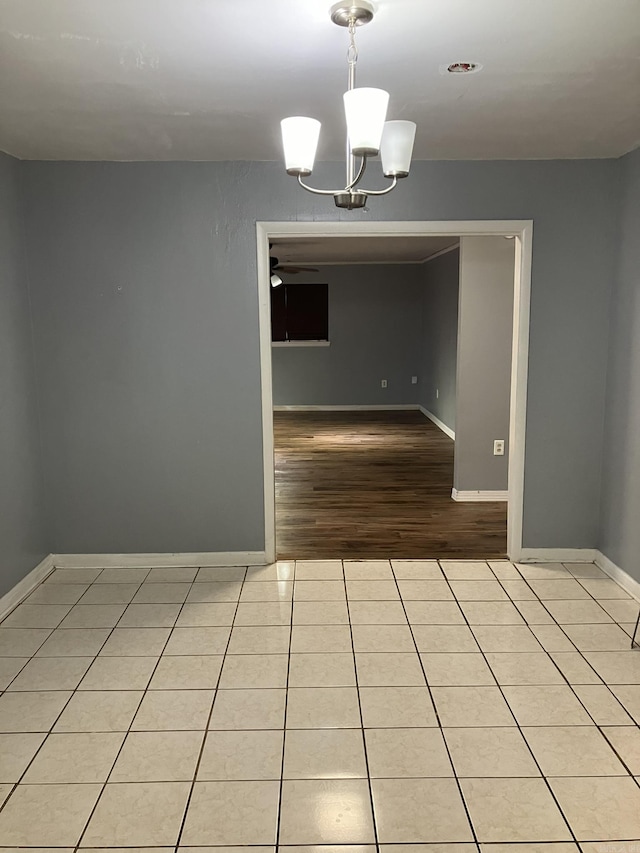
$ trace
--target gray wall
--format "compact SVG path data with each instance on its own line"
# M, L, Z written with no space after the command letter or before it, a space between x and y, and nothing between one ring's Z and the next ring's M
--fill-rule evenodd
M19 184L20 162L0 153L0 597L37 565L50 550L45 519L44 499L31 322L29 310L29 294L24 251L24 239Z
M420 299L419 265L363 265L326 266L317 273L285 277L285 281L323 281L329 284L329 347L313 347L281 346L272 348L274 405L390 405L416 403L418 387L411 384L411 376L418 374L420 323L419 303ZM387 389L380 388L382 378L388 381Z
M420 404L455 432L457 342L458 334L459 248L425 263L422 267L422 345L419 396Z
M388 197L371 201L369 212L337 211L329 199L305 194L277 163L23 163L31 270L33 310L40 378L46 468L55 519L56 550L113 552L254 549L264 544L255 220L426 220L531 218L535 220L525 482L524 545L531 547L595 547L598 538L606 360L610 278L615 253L618 163L614 161L415 163L410 178ZM342 164L320 164L314 177L319 186L341 180Z
M511 360L514 289L514 241L498 237L463 237L461 241L458 334L456 412L456 441L454 471L454 487L459 491L506 491L508 487L508 468L510 409ZM505 442L505 456L493 456L493 441L502 438Z
M601 541L600 548L615 563L640 581L640 148L621 159L622 197L618 259L612 301L604 450Z

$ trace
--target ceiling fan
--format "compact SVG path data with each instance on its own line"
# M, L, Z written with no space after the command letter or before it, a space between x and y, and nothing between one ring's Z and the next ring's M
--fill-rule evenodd
M297 274L303 272L318 272L317 268L296 265L280 264L279 259L273 256L270 256L270 269L271 273L278 272L284 272L290 274Z

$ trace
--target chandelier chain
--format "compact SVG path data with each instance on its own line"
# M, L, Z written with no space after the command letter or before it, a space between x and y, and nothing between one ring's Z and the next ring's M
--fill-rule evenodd
M349 47L347 53L348 65L355 67L358 60L358 51L355 40L356 28L356 18L350 18L348 30L349 34Z

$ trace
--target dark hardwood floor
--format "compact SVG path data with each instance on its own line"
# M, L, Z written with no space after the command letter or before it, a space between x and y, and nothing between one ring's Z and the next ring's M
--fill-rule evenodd
M356 412L274 412L277 552L279 559L366 558L504 558L506 554L506 502L460 503L452 501L454 443L419 412L360 411Z

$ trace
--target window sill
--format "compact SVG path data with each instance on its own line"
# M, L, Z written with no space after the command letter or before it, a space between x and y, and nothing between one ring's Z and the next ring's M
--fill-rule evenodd
M272 347L330 347L330 341L318 340L301 340L295 341L272 341Z

